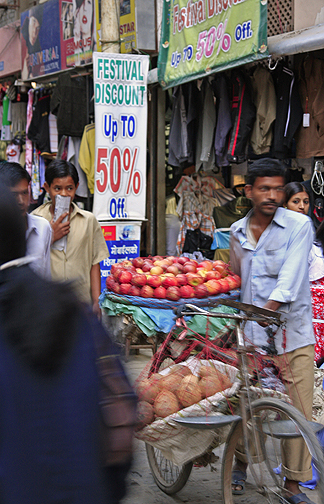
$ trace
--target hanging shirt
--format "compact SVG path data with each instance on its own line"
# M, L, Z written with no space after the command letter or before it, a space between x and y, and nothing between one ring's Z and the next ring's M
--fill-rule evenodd
M257 66L251 79L253 90L253 99L256 110L256 119L253 128L250 141L252 147L255 154L259 155L267 153L270 151L273 136L272 125L276 118L276 95L273 80L270 72L261 66Z
M261 307L265 305L268 300L272 300L282 303L277 311L282 313L282 320L287 319L286 330L286 348L287 352L315 343L312 321L312 310L308 266L308 256L312 246L313 238L313 229L311 221L307 216L281 208L278 208L270 224L262 234L254 249L247 239L247 223L253 211L231 226L230 257L231 269L241 277L241 301ZM247 322L245 329L246 336L255 345L261 347L267 344L268 337L264 328L255 322ZM282 329L279 328L275 336L275 344L279 355L285 352L282 347L283 339Z
M49 123L50 103L50 96L45 96L38 99L34 109L32 119L28 129L28 138L32 141L36 143L38 149L42 152L50 153Z
M84 129L79 152L79 164L81 168L85 174L87 178L87 182L90 193L93 194L94 192L94 184L95 162L95 123L86 126Z

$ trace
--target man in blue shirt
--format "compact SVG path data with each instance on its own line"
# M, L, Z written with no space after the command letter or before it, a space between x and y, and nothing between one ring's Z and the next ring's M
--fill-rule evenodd
M230 258L232 270L242 278L241 301L272 310L281 312L286 320L286 335L285 339L280 328L277 332L275 342L278 353L277 362L294 405L310 420L312 416L314 344L315 342L312 323L312 313L308 269L308 257L313 241L313 231L310 219L306 216L282 208L284 198L285 170L279 161L271 159L262 159L253 163L248 169L245 195L252 200L253 208L245 217L231 226ZM305 495L300 493L298 482L312 479L311 461L304 442L300 439L285 444L282 462L288 499L290 503L310 504ZM247 463L244 453L237 452L233 476L233 493L241 493L244 489ZM268 339L264 328L254 322L246 323L245 333L248 339L256 346L266 345Z

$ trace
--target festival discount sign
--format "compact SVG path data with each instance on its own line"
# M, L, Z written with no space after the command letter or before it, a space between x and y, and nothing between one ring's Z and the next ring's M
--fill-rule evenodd
M149 57L140 55L128 55L105 53L93 53L94 75L95 121L95 140L96 150L94 204L93 211L98 220L118 220L122 219L137 220L145 220L146 188L146 156L147 122L147 79L149 64Z
M263 58L268 57L267 46L267 0L164 0L160 48L158 62L158 75L160 84L166 88L189 81L194 78L203 77L212 72L220 71Z

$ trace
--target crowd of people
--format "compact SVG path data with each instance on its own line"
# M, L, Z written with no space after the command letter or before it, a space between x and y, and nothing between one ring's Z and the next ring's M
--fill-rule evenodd
M100 463L100 444L98 424L100 413L100 391L96 355L97 341L110 339L99 324L100 262L109 255L99 224L92 213L81 210L73 201L79 180L75 167L67 161L53 160L46 170L44 186L51 200L28 214L30 176L18 163L1 163L0 168L0 368L0 416L3 444L0 454L0 479L2 502L16 504L64 502L71 503L117 503L123 494L129 460L122 466L108 468ZM324 362L323 328L324 256L324 221L315 232L309 213L309 196L304 186L296 182L285 185L285 170L281 162L273 159L260 159L249 166L244 194L254 203L251 212L231 226L230 259L232 270L242 278L241 301L281 312L286 320L285 334L279 329L276 335L277 362L294 405L310 420L312 416L312 401L314 381L314 350L318 367ZM286 441L282 468L285 478L286 498L293 504L314 504L299 488L299 483L309 480L312 476L311 461L302 440ZM234 494L244 494L247 475L247 459L243 450L238 449L232 477ZM245 328L248 338L259 347L267 342L265 327L251 321ZM58 204L62 199L67 202L67 210L60 213ZM119 373L114 377L118 381L124 372L117 366Z

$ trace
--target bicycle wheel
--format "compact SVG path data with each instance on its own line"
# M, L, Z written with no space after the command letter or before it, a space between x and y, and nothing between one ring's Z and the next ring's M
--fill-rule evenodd
M291 405L276 399L270 398L257 400L252 403L251 411L247 412L247 426L253 440L253 448L249 449L250 455L253 459L253 463L249 465L247 472L246 490L248 494L249 504L255 504L276 503L289 504L284 487L284 477L281 471L281 461L284 450L283 444L289 438L302 436L305 442L319 476L316 487L313 491L300 486L300 492L304 493L316 504L324 504L324 491L323 487L324 469L323 453L313 430L310 425L299 411ZM241 422L232 427L226 443L223 456L222 470L223 504L235 504L241 502L242 496L232 495L232 470L234 463L235 450L242 450L243 426Z
M173 495L182 489L186 483L190 475L192 469L193 463L189 462L181 466L177 466L172 462L164 457L161 451L146 443L146 453L153 477L158 487L165 493L169 495Z

